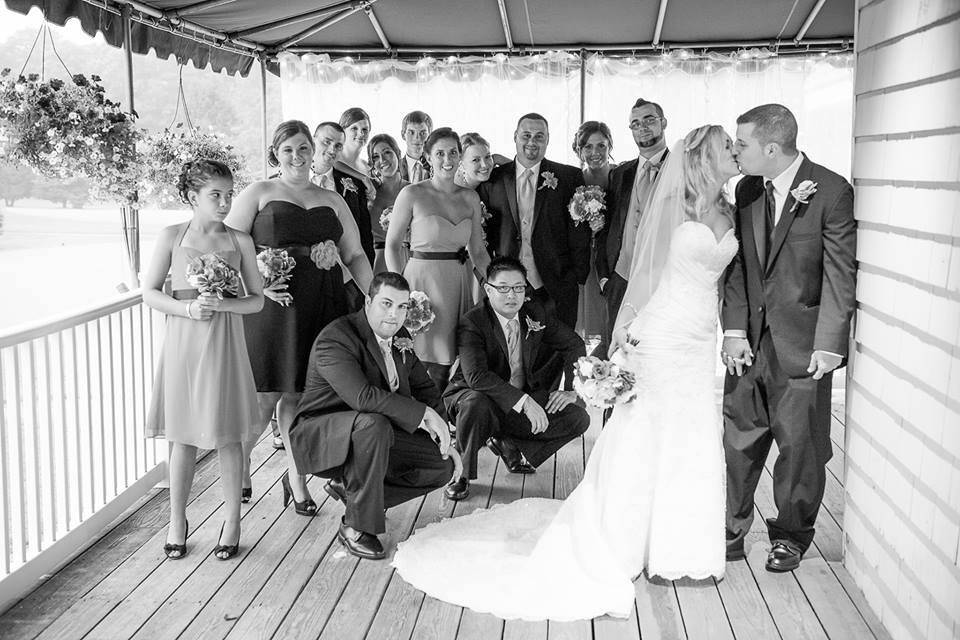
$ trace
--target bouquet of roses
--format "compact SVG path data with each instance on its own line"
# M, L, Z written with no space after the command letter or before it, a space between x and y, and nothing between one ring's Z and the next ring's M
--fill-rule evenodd
M379 224L383 230L388 230L390 220L390 216L393 211L393 206L389 206L384 208L379 218Z
M602 211L606 209L604 190L595 184L589 186L581 186L576 189L569 205L569 211L572 219L577 226L586 221L594 234L603 228L605 222Z
M574 378L573 385L574 389L584 400L589 405L602 408L609 408L617 404L627 403L636 397L635 378L633 374L614 363L590 356L586 356L578 359L574 369Z
M222 300L225 292L237 295L239 290L239 278L237 272L219 256L213 253L208 253L192 259L188 263L186 269L186 279L189 284L198 290L201 295L213 295Z
M266 288L285 283L290 279L292 271L296 265L295 259L289 256L287 250L265 247L256 257L258 269L263 278L263 286Z
M408 309L404 326L412 336L429 329L436 317L429 298L423 291L411 291L410 296L410 306Z
M310 257L313 261L318 269L325 270L330 270L339 262L339 252L336 244L331 240L327 240L323 242L315 244L311 246Z

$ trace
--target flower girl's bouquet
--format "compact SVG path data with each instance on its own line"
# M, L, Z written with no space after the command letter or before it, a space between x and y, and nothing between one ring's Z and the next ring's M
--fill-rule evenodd
M201 295L213 295L222 300L226 292L237 296L239 290L239 278L237 272L219 256L213 253L208 253L191 259L186 265L186 280L190 285L198 290Z
M263 287L267 288L285 283L290 279L292 272L296 265L296 261L284 249L272 248L267 247L256 255L258 269L263 279Z
M603 228L605 222L603 212L606 208L604 190L595 184L589 186L581 186L576 189L569 205L569 211L572 219L577 226L586 221L594 234Z
M633 374L614 363L590 356L586 356L578 359L574 369L574 378L573 385L574 389L584 400L589 405L601 408L610 408L617 404L623 404L631 401L636 397L635 378Z
M410 304L404 324L404 326L412 336L428 330L435 319L435 315L429 298L423 291L411 291L410 296Z

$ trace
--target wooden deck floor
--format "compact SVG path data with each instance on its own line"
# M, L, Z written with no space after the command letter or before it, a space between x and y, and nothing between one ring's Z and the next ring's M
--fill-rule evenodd
M0 618L0 638L141 638L153 640L168 638L266 638L523 640L700 638L777 639L811 638L856 639L888 638L841 563L843 502L843 411L835 406L833 437L835 455L829 465L828 483L814 543L798 570L789 575L765 572L766 541L759 523L772 511L772 488L769 465L758 492L758 515L747 559L729 563L723 581L671 581L639 579L636 583L636 609L630 620L603 618L572 623L506 621L424 597L395 574L388 561L360 561L345 552L334 537L343 507L328 498L312 520L281 508L282 453L272 450L266 440L254 451L254 501L244 507L241 556L229 562L218 561L210 554L218 539L221 503L215 456L207 456L200 464L187 514L191 527L188 557L178 562L167 561L162 554L168 514L167 492L160 489L89 549ZM446 500L440 491L392 509L388 515L388 551L412 530L435 520L525 496L566 496L577 483L600 427L596 415L587 436L568 445L534 475L525 477L506 473L495 456L485 451L469 500L456 504ZM318 479L309 483L315 499L326 498Z

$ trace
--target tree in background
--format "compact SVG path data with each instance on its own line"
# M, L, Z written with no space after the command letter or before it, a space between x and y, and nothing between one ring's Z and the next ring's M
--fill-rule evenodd
M89 182L82 178L72 179L42 179L36 184L32 193L32 197L60 204L64 208L70 207L76 209L82 208L89 200L90 187Z
M16 200L29 197L33 192L36 176L30 168L22 165L0 162L0 196L7 206L13 206Z

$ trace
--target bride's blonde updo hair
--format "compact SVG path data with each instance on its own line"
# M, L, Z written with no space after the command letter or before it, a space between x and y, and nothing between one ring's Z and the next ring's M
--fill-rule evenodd
M685 136L683 143L684 210L687 217L698 221L712 209L717 208L723 215L731 216L732 209L723 192L725 182L718 169L720 155L725 145L725 131L720 125L704 125L693 130Z

